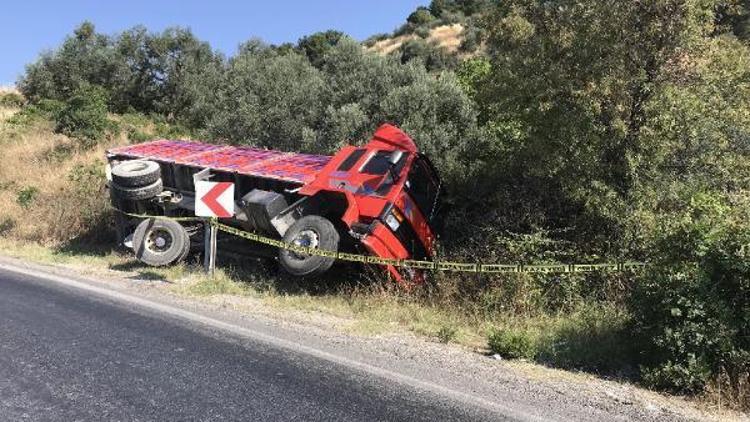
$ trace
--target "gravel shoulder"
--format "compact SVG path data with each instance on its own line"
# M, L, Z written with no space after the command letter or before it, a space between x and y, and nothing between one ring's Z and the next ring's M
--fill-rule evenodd
M494 410L518 420L623 420L669 421L676 420L750 420L748 415L699 407L697 403L648 391L628 384L600 379L590 375L550 369L536 364L499 360L460 346L442 344L404 333L370 336L352 334L347 328L352 324L347 319L316 312L273 307L256 298L231 296L187 297L176 294L164 282L138 279L136 274L119 271L88 271L84 269L34 264L8 257L0 257L0 268L42 276L53 282L66 283L72 288L89 290L93 294L107 296L114 300L127 301L135 308L146 308L190 320L196 330L228 333L238 341L251 338L325 359L393 381L464 401L476 406Z

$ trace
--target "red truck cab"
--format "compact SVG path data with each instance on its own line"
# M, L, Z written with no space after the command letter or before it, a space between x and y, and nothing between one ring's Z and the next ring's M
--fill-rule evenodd
M428 259L433 256L441 185L439 177L429 160L419 152L413 140L397 127L386 124L379 128L368 143L361 147L348 146L341 149L311 183L307 184L300 190L300 194L313 196L321 192L340 192L347 197L347 208L341 219L355 235L360 235L362 244L374 255L385 258L404 259ZM403 277L394 267L389 266L388 270L398 281Z

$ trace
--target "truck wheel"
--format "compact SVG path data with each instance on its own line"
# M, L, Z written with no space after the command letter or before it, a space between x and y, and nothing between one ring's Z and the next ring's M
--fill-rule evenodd
M161 177L161 173L159 164L153 161L143 160L132 160L120 163L112 168L112 181L119 186L128 188L133 187L141 187L153 184Z
M144 200L153 198L163 191L163 185L161 179L157 179L156 181L149 185L141 187L123 187L113 182L109 185L113 193L117 198L125 200Z
M137 259L146 264L152 266L165 266L173 264L186 258L190 240L189 236L185 228L175 221L152 218L142 221L137 227L133 236L133 246Z
M183 226L181 226L185 231L187 235L187 239L184 246L183 250L181 254L178 258L176 262L182 262L186 261L190 254L192 245L190 235L187 231L187 229Z
M285 242L317 249L337 251L340 239L338 232L334 226L328 219L318 216L306 216L295 222L286 232L283 238ZM294 276L305 276L321 274L330 269L336 259L288 251L283 249L279 253L279 260L283 269Z

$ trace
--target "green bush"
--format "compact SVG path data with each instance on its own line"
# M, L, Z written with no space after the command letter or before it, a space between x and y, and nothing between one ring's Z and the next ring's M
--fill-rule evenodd
M334 46L338 44L340 40L347 37L345 34L339 31L329 30L324 32L320 32L301 38L297 45L297 49L305 55L313 66L318 67L320 66L324 55Z
M34 201L37 197L39 193L39 188L32 186L28 186L18 191L16 201L22 208L28 209L32 205Z
M488 337L488 344L491 351L498 354L503 357L513 359L533 359L537 356L538 350L538 339L530 331L510 328L504 329L492 330Z
M13 92L9 92L5 93L0 93L0 106L16 108L20 108L24 105L25 101L23 97L17 93Z
M470 53L477 51L480 48L482 40L482 33L481 29L475 26L471 26L463 33L463 38L459 47L459 50L463 52Z
M63 238L89 242L100 243L111 242L112 230L111 224L113 213L110 207L108 197L103 193L106 180L103 161L97 160L88 164L80 164L73 167L67 175L69 184L64 194L66 203L76 210L68 216L68 226L57 228L59 237Z
M367 38L363 43L366 47L370 47L374 46L377 42L384 40L389 39L391 35L386 33L378 33Z
M579 309L559 317L546 327L539 347L538 360L555 366L608 374L633 375L637 372L637 347L629 330L630 316L627 312L610 304L600 304L590 301L594 303L580 306Z
M427 26L420 26L414 30L414 34L418 37L422 39L425 39L429 37L431 33L431 29Z
M450 54L444 49L440 47L432 45L421 39L415 39L404 42L395 53L400 55L400 60L404 64L416 59L421 60L424 64L427 70L433 72L449 69L453 69L458 66L458 60L455 55Z
M107 93L103 88L95 86L84 86L78 90L67 102L56 118L56 132L61 133L81 141L84 146L91 146L101 139L110 125L107 114Z
M419 26L426 25L436 19L432 14L428 8L421 6L408 16L407 21L412 24Z
M436 336L439 342L447 344L455 339L457 334L457 330L453 327L445 325L440 327L436 333Z
M20 127L27 127L33 124L49 120L55 120L64 106L64 103L54 100L45 99L33 104L27 104L17 113L16 113L7 120L7 123Z
M653 254L655 261L651 269L638 286L631 300L635 333L647 342L644 347L643 366L644 379L655 387L681 392L700 392L712 378L720 373L730 374L730 378L737 380L750 370L750 261L744 253L750 242L750 206L732 207L721 196L697 193L690 196L684 210L664 217L656 238Z

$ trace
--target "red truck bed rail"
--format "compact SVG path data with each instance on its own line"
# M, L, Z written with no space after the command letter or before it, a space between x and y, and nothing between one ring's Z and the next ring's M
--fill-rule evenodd
M210 168L221 171L302 184L310 183L328 163L332 157L328 156L285 152L246 147L215 145L189 141L177 140L158 140L151 142L112 149L109 153L120 156L137 159L145 159L190 166Z

